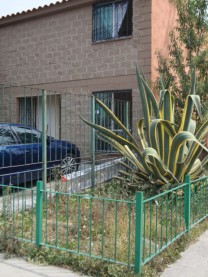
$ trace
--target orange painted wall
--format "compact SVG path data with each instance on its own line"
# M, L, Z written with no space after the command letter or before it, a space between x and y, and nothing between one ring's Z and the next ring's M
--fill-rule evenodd
M171 0L152 0L152 46L151 44L152 59L151 70L152 74L151 78L153 82L156 78L157 74L156 72L157 62L156 53L155 55L156 50L160 49L162 52L164 56L168 56L168 45L170 41L169 36L169 32L174 29L173 28L176 23L177 15L176 9L174 5L169 1Z

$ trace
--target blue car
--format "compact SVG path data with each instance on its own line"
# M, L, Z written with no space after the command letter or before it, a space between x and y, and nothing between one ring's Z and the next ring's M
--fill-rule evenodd
M41 179L43 163L42 160L42 133L36 129L31 127L25 127L24 125L16 124L0 124L0 184L11 184L16 185L34 180ZM58 167L62 175L66 175L74 171L78 170L81 161L79 148L74 144L65 140L57 140L50 136L47 136L47 174L52 175L52 170L54 167Z

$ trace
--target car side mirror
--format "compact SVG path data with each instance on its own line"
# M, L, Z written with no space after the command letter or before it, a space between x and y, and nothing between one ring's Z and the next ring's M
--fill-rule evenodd
M53 140L54 142L54 138L50 136L47 136L47 145L50 145Z

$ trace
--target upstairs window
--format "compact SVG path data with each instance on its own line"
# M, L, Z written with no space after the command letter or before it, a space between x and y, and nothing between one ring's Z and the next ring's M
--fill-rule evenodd
M106 40L118 38L132 35L132 0L122 0L120 1L116 1L98 4L93 7L93 42Z

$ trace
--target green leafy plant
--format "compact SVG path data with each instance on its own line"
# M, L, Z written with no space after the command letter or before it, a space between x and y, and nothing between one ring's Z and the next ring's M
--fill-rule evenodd
M166 86L161 79L161 83L163 88L160 93L159 104L156 100L143 75L137 71L137 77L143 112L143 118L139 119L137 123L137 131L139 140L135 138L132 134L113 113L109 108L98 99L95 100L117 125L123 130L124 136L117 135L112 131L102 126L89 122L82 118L88 125L96 129L99 137L108 142L116 149L127 159L128 163L124 163L125 170L121 171L122 176L132 184L138 184L140 180L149 181L157 185L174 184L183 183L185 175L189 174L193 180L203 173L203 168L208 161L208 156L200 160L200 153L204 150L208 153L208 149L204 145L203 141L208 132L208 119L195 134L196 123L192 118L193 111L196 110L201 117L201 110L200 97L195 93L196 77L196 73L194 69L191 85L190 94L187 96L180 125L176 126L174 120L175 99L168 90L165 89Z

